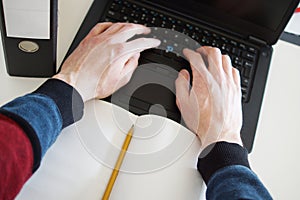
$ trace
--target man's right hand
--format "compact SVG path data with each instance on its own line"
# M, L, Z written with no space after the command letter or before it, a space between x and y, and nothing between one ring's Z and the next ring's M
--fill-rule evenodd
M203 47L194 51L186 49L184 50L184 54L190 63L193 75L193 82L191 87L190 84L190 77L188 71L184 70L181 71L176 81L176 98L177 104L185 122L190 130L197 134L202 144L201 149L203 149L212 143L223 141L242 145L240 134L242 123L241 92L239 71L232 67L230 58L226 55L222 55L219 49L210 47Z
M79 92L85 102L86 101L96 98L101 99L107 97L129 82L133 73L138 65L138 61L141 51L159 46L160 42L159 40L151 38L141 38L129 41L133 36L147 34L152 30L142 25L126 23L108 23L101 23L96 25L67 59L62 66L61 71L52 78L59 79L73 86Z

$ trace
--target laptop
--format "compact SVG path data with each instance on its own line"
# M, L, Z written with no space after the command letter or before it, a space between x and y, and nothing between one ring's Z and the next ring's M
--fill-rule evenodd
M241 136L245 147L251 152L254 140L261 107L272 54L272 46L276 43L298 4L299 0L215 0L95 0L92 5L75 38L67 54L68 55L72 52L95 24L105 21L118 22L129 22L143 24L150 27L157 27L181 33L196 41L202 46L211 46L219 48L223 54L229 55L232 61L232 65L240 71L242 91L243 125L241 132ZM161 49L151 49L142 53L138 64L144 67L138 67L128 85L106 100L118 105L138 115L150 113L167 117L184 125L176 103L174 82L177 77L178 71L184 68L191 72L188 61L169 51Z

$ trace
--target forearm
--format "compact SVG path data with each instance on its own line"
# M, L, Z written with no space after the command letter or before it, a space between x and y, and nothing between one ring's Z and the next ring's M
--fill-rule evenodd
M32 93L16 99L3 106L0 110L0 114L11 120L9 121L14 123L9 125L13 127L17 126L22 131L18 134L10 133L12 129L0 129L1 134L0 139L3 143L6 140L5 133L9 132L9 136L16 140L18 140L25 137L29 142L31 151L24 155L19 153L24 148L25 150L29 146L19 146L12 142L13 143L8 142L6 146L2 147L1 151L7 155L5 159L0 160L0 164L5 170L8 165L14 173L10 173L6 171L1 171L6 174L5 181L1 180L1 187L6 191L17 191L16 186L22 186L29 177L28 174L32 174L38 167L42 158L49 148L54 142L63 128L79 120L83 114L83 102L80 95L69 85L61 81L53 79L51 79L46 82L38 89ZM31 158L32 159L30 163L30 168L21 169L15 164ZM12 184L14 185L8 183L21 176L21 177L27 177L19 180L19 182Z
M3 106L0 111L3 114L17 122L24 130L32 144L35 156L35 162L37 165L48 149L53 143L63 128L79 120L83 114L83 102L78 92L74 88L62 81L54 79L48 79L42 86L32 93L16 99Z
M219 142L210 147L213 149L208 148L205 156L205 151L200 156L198 162L198 169L207 185L207 189L206 196L208 200L213 199L272 199L270 195L267 190L256 175L252 172L249 165L248 160L247 150L236 144L229 143L223 142Z

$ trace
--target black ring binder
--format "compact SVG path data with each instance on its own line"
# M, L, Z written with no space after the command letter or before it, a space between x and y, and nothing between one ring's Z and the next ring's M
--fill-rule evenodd
M50 39L31 39L27 38L7 37L7 32L5 23L5 19L3 1L0 1L0 18L1 22L0 25L2 37L2 41L4 53L6 64L7 73L12 76L29 77L50 77L56 73L56 58L57 36L57 13L58 7L57 0L50 0ZM24 51L24 49L20 49L20 43L26 41L34 43L32 44L37 44L37 49L32 49L32 51Z

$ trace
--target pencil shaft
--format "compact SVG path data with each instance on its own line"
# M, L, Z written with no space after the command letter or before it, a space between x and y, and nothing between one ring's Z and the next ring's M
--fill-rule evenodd
M111 175L108 183L106 189L102 198L102 200L108 200L114 185L115 181L117 177L121 166L125 156L133 134L133 130L134 126L132 126L128 132L128 133L125 139L121 150L116 163L113 171Z

